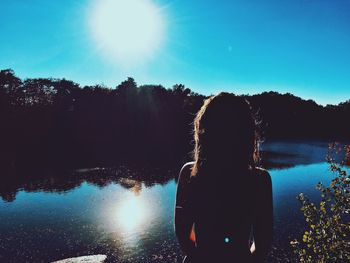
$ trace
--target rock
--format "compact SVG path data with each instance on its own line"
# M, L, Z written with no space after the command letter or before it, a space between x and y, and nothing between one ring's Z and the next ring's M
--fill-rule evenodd
M51 262L54 263L103 263L107 257L106 255L90 255L88 256L84 256L72 258L65 259L57 261Z

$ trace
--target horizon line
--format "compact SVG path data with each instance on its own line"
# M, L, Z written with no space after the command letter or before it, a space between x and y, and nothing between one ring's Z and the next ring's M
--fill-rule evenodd
M350 102L350 98L342 100L337 103L322 103L312 98L306 98L289 91L279 91L271 89L268 89L254 93L249 92L247 93L234 92L230 90L235 84L227 85L232 87L230 88L222 89L215 89L215 92L211 91L207 92L199 91L201 89L195 89L191 88L185 84L180 82L175 83L170 85L168 88L167 85L159 84L142 83L142 84L137 83L134 77L127 76L117 84L113 85L109 85L104 83L103 81L99 83L82 84L71 79L64 77L51 77L53 76L47 77L25 77L23 78L17 75L15 70L11 68L4 68L0 70L0 71L9 70L13 71L15 76L23 81L30 79L45 79L60 80L64 80L71 81L79 85L80 88L83 88L87 86L96 86L101 85L103 88L114 89L123 82L130 78L134 79L138 87L145 86L161 86L166 89L170 89L177 85L182 85L186 88L190 89L194 93L204 96L208 97L217 94L221 92L229 92L239 96L254 96L261 95L264 93L277 93L281 95L288 95L288 94L301 99L305 101L313 101L318 105L323 107L332 106L339 106L340 104Z

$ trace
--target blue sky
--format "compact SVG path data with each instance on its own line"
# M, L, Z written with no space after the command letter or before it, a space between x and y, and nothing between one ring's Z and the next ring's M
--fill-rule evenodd
M62 0L58 1L36 0L0 0L0 69L13 68L19 77L50 77L71 79L83 85L90 84L103 84L114 87L129 76L134 77L138 84L161 84L168 88L177 83L182 83L197 92L204 94L212 94L222 90L230 91L239 94L253 94L272 90L284 93L289 92L306 99L312 99L321 104L335 104L350 99L350 0L277 0L273 1L229 0L216 1L212 0L133 0L152 3L162 15L164 26L161 44L152 55L126 67L116 58L108 57L108 51L101 52L91 34L92 13L96 2L105 0ZM126 16L131 19L138 19L137 12ZM119 37L117 32L115 38Z

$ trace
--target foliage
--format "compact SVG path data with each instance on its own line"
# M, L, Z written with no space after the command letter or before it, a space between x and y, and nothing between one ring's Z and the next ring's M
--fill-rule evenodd
M102 85L82 86L70 80L49 78L19 79L12 69L0 70L0 165L12 171L20 167L27 171L26 166L54 166L81 167L110 166L120 162L146 163L150 165L169 162L176 166L188 161L193 148L192 123L194 116L201 106L206 96L196 93L179 83L170 88L166 88L160 85L139 85L131 76L114 88ZM341 121L349 117L350 111L349 101L334 107L317 105L314 101L301 99L291 94L280 94L276 92L266 92L251 96L245 95L254 109L262 118L263 137L267 139L308 139L349 138L350 130L350 123ZM327 123L337 123L337 130Z
M330 169L334 176L328 186L324 186L322 183L318 183L316 187L321 192L321 200L318 207L313 203L302 193L297 197L302 205L301 211L303 212L307 225L307 229L303 235L302 240L292 240L291 244L300 262L350 262L350 176L349 172L350 156L350 146L339 146L339 144L331 144L329 147L329 152L327 159Z
M177 84L170 88L165 88L159 85L138 85L131 76L114 88L107 87L103 85L83 86L65 79L40 78L20 80L12 69L0 70L0 165L12 171L22 167L25 171L27 166L40 167L44 165L50 167L54 166L70 168L79 167L112 166L116 164L125 162L153 164L170 163L177 166L184 162L192 148L190 143L192 136L190 123L202 104L205 96L195 93L181 84Z

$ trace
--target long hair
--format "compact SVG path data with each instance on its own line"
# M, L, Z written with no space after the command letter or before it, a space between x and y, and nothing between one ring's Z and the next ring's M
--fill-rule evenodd
M193 158L194 162L190 176L196 176L206 166L221 166L236 168L251 169L257 165L259 161L259 144L260 138L256 128L257 122L249 103L245 98L237 96L230 93L222 92L206 99L197 114L193 122L194 142Z

